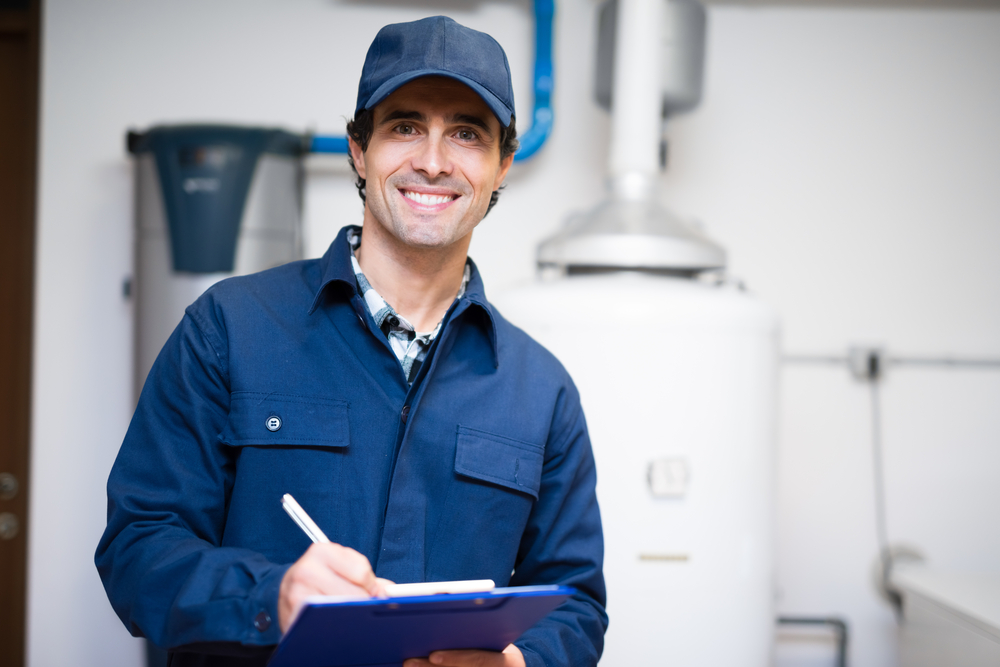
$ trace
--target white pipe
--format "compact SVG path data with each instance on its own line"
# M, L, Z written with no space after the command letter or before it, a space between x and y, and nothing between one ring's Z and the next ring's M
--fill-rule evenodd
M664 18L664 0L618 0L613 97L613 110L609 167L612 192L618 198L630 200L643 200L651 195L659 164L659 141L661 130L662 33Z

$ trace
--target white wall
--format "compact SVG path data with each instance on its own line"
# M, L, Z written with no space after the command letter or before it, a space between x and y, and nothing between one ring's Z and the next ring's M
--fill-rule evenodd
M706 99L703 108L672 126L671 169L663 179L666 200L680 213L701 219L730 252L733 271L781 311L787 351L839 353L855 341L881 341L900 354L1000 355L1000 125L1000 11L755 8L716 6L711 9ZM104 523L104 484L131 412L131 305L121 296L121 282L131 271L131 185L123 132L161 122L216 120L340 132L353 107L357 77L369 41L381 24L442 12L493 34L508 48L521 118L530 118L531 23L528 2L408 2L385 0L194 1L48 0L45 10L29 580L29 663L33 665L139 665L140 649L112 614L91 560ZM861 667L895 664L893 619L867 582L875 550L867 392L841 369L793 367L785 371L779 465L779 609L784 613L843 614L852 623L852 664ZM891 370L884 387L889 532L892 540L915 543L940 567L994 569L999 562L1000 372ZM533 247L571 212L599 200L608 138L608 118L590 100L596 1L564 0L558 3L556 125L551 141L535 159L514 169L500 203L477 232L472 251L492 291L531 277ZM311 159L307 199L308 251L318 255L340 225L360 219L360 204L343 167L327 158ZM783 666L832 664L827 645L800 643L778 652Z

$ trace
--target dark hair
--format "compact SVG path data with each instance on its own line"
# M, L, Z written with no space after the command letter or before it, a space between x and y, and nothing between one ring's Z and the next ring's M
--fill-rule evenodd
M347 124L347 133L362 150L366 151L374 130L374 118L373 111L369 109L361 109ZM519 145L517 135L515 119L512 115L509 126L505 127L501 124L500 131L500 162L517 151ZM366 179L361 178L357 171L353 158L349 152L348 161L357 178L356 186L362 200L366 201ZM497 202L499 197L499 189L492 192L489 204L486 213L490 211Z

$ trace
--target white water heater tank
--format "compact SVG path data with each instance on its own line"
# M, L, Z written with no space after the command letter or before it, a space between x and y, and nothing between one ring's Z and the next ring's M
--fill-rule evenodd
M653 82L686 79L662 75L701 62L705 11L693 0L618 0L615 21L614 100L618 100L612 117L608 196L594 208L575 217L538 248L538 266L552 277L491 299L501 313L553 352L567 368L579 388L597 464L597 492L604 530L609 624L601 667L770 667L774 635L773 496L778 320L772 309L725 280L713 285L697 276L726 267L726 250L660 206L657 150L664 96ZM688 58L659 60L666 23L689 34L681 42L698 47ZM690 80L700 80L700 64Z
M605 543L605 569L610 620L602 667L669 665L673 667L769 667L774 633L773 483L778 320L771 309L732 284L712 285L694 278L640 270L590 270L504 292L493 300L503 315L553 352L568 369L579 389L595 455Z

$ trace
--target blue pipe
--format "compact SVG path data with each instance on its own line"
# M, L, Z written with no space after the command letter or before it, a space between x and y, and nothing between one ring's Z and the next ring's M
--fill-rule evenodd
M534 104L532 125L520 138L520 147L515 156L515 162L531 158L544 144L552 131L553 121L553 114L551 106L551 97L553 85L552 40L553 36L554 0L534 0L535 26Z
M345 154L349 152L348 138L345 136L312 136L310 148L310 152L317 153L341 153Z
M555 6L554 0L534 0L535 28L534 101L532 126L520 136L520 147L515 156L515 161L522 161L530 158L543 146L551 133L553 124L553 114L551 106L551 97L553 85L552 43ZM310 153L348 153L348 141L346 136L313 136L311 140Z

